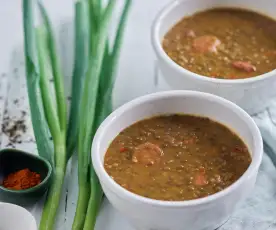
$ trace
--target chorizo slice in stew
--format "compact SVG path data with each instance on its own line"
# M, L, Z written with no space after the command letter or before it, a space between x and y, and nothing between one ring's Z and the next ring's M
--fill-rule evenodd
M158 146L149 142L142 144L137 147L136 148L132 156L132 160L134 163L138 163L146 165L152 165L160 162L162 157L163 153L162 149Z
M193 47L197 52L204 53L208 52L215 53L217 52L217 48L221 43L221 42L217 37L210 35L205 35L203 36L202 36L195 38L193 43Z
M233 67L242 71L249 72L254 72L256 71L256 67L250 63L249 62L241 61L234 61L232 64Z
M201 167L200 166L199 171L196 175L194 179L194 184L198 186L203 186L208 184L208 182L205 171L205 168Z

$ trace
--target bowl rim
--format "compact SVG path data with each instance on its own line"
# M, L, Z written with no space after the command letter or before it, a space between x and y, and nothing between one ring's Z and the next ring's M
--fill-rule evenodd
M167 3L159 12L155 18L151 28L151 42L154 50L158 58L159 58L163 61L168 65L179 73L187 77L193 78L197 80L206 82L210 83L229 84L247 84L265 80L274 76L276 72L276 69L260 75L254 77L239 79L225 79L213 78L198 74L190 71L179 65L175 62L167 55L162 46L161 42L159 38L159 33L162 23L168 14L172 12L176 7L189 1L202 1L200 0L174 0L174 1ZM246 9L252 11L251 9L247 8L241 8ZM256 12L258 11L253 11Z
M233 192L255 173L258 169L261 163L263 152L263 143L260 131L252 118L241 108L235 104L221 97L211 94L202 92L185 90L172 90L170 91L165 91L146 95L135 99L127 103L120 107L108 116L100 126L95 135L92 145L91 158L92 156L92 163L102 185L106 185L117 195L132 202L141 202L156 207L179 208L188 207L211 203L228 195ZM223 104L245 118L245 120L254 138L254 151L256 154L252 157L252 161L248 168L240 178L228 187L219 192L216 193L209 196L192 200L178 201L165 201L148 198L138 195L127 190L115 182L108 174L104 168L99 149L104 133L108 132L111 123L126 112L131 110L138 105L151 102L155 100L159 100L163 98L174 97L187 97L185 96L199 97L204 100L207 98L214 100L219 103Z
M51 176L53 169L50 163L46 160L38 155L31 154L28 152L23 151L21 150L9 148L5 148L0 151L0 155L4 153L5 152L10 152L8 151L17 152L25 155L28 157L35 158L33 159L38 160L42 162L47 166L48 170L47 174L43 181L37 185L33 187L27 189L21 190L16 190L8 189L1 185L0 186L0 190L10 193L15 194L26 194L34 192L38 190L44 186L47 183Z

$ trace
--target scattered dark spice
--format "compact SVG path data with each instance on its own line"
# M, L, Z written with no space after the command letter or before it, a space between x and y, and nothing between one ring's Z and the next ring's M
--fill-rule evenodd
M2 129L2 133L3 133L8 136L9 142L8 146L14 147L14 144L21 143L22 143L22 134L23 136L26 132L27 128L25 124L25 118L26 112L23 112L22 110L22 114L21 118L15 119L17 118L12 118L7 115L9 111L5 110L4 113L5 114L3 120Z
M34 142L36 141L32 138L31 138L27 141L30 142Z
M15 148L15 145L10 142L5 146L8 147Z
M4 179L3 184L4 187L9 189L16 190L22 190L30 188L35 186L41 183L41 175L35 172L31 172L30 169L27 168L10 174Z

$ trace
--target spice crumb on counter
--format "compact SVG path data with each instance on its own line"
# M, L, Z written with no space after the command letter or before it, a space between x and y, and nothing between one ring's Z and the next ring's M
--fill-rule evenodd
M8 137L9 143L5 146L10 147L8 146L15 147L16 144L19 144L23 142L24 140L24 135L25 135L27 131L26 118L26 111L21 111L21 117L18 118L14 117L10 117L7 110L5 110L4 113L3 122L1 128L2 133L3 133ZM15 100L15 102L16 104L18 100Z

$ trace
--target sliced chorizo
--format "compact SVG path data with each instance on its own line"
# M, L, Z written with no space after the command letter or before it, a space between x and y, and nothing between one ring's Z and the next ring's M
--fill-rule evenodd
M195 176L194 183L196 186L203 186L208 184L208 182L205 174L203 173L199 173Z
M208 52L215 53L217 52L217 49L221 42L216 36L208 35L203 35L205 36L201 36L194 39L193 43L193 47L197 52L204 53Z
M256 67L250 63L249 62L241 61L234 61L232 64L233 67L242 71L247 72L254 72L256 71Z
M132 160L134 163L138 163L150 166L151 165L158 163L161 161L161 156L162 158L163 153L162 149L158 146L149 142L147 142L136 147L132 156Z
M208 184L208 181L206 177L205 168L201 167L200 166L199 171L196 175L194 179L194 184L197 186L203 186Z

